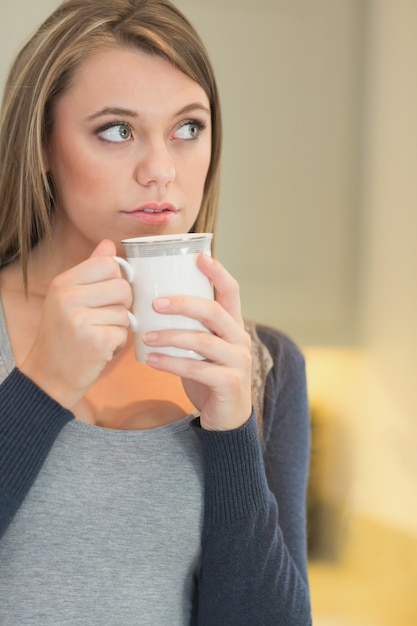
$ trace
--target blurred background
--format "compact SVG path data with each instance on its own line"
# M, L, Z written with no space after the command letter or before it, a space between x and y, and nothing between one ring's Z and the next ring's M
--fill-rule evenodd
M176 0L205 39L218 77L224 112L225 141L221 206L216 254L240 281L245 316L282 329L299 344L306 358L312 421L312 458L308 501L310 574L315 626L415 626L417 622L417 285L417 0ZM3 85L10 60L26 37L59 2L55 0L2 0L0 11L0 80Z

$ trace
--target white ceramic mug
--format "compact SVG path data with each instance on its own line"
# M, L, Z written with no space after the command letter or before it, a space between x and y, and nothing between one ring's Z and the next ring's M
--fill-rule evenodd
M127 281L132 284L133 298L133 313L129 314L131 328L135 333L135 355L138 362L145 362L148 352L161 352L169 355L201 359L202 357L193 351L170 347L152 348L143 344L142 337L145 332L166 329L207 330L198 320L183 316L157 313L151 305L155 298L179 294L197 296L208 299L214 299L213 287L210 281L198 268L196 264L197 255L201 252L211 255L211 242L213 235L209 233L186 233L181 234L144 237L122 240L127 260L120 257L114 257L124 271Z

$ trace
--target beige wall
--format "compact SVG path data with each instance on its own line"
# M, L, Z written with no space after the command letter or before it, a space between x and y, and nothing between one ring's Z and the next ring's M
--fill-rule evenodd
M364 513L417 536L417 387L416 383L417 363L417 176L417 76L415 69L417 42L415 27L417 23L417 4L412 0L373 0L368 6L363 100L364 111L362 136L363 156L361 198L363 255L358 278L361 291L360 316L361 340L357 349L346 353L307 348L311 395L319 404L328 402L349 444L351 469L349 494L353 511Z
M46 16L59 4L59 0L1 0L0 7L0 87L3 86L8 68L11 62L13 57L20 47L20 45Z
M361 442L358 454L362 478L358 476L358 505L417 532L417 383L417 278L417 74L415 70L417 55L417 3L413 0L373 0L370 4L368 27L368 48L365 93L363 197L365 256L361 274L363 303L362 327L364 344L370 353L363 382L364 403L359 403L358 419L365 425L363 436L373 443L373 456L367 459L365 439Z

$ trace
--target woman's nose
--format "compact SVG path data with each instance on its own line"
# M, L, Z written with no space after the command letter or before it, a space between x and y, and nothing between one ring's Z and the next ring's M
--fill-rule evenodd
M176 175L175 166L164 141L149 144L141 152L136 168L136 179L142 185L147 186L152 185L161 186L165 186L174 181Z

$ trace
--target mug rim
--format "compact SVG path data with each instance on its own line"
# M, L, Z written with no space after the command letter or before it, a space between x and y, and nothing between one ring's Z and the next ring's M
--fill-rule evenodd
M129 238L121 240L122 245L132 245L163 242L188 241L197 239L201 238L204 239L213 239L213 233L178 233L176 234L158 235Z

